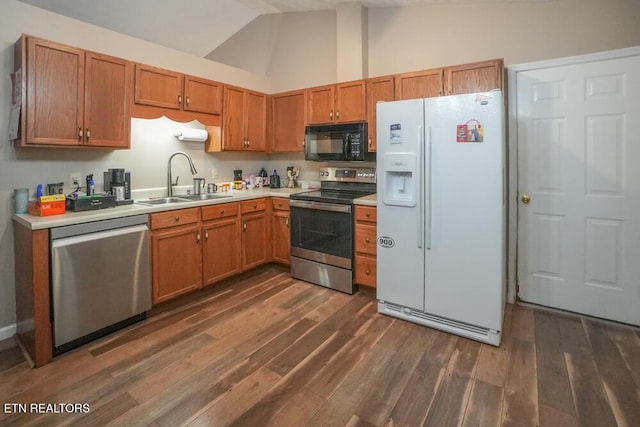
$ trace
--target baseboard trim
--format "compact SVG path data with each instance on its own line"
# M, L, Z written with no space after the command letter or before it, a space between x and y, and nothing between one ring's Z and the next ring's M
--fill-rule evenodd
M0 328L0 341L13 337L16 333L17 329L17 325L15 324L14 324L6 326Z

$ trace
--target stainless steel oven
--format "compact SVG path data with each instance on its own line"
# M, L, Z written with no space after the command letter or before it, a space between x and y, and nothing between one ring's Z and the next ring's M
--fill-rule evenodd
M354 230L353 201L357 198L375 192L375 170L368 168L334 168L326 167L320 169L321 190L295 194L290 196L291 264L291 273L293 277L351 294L355 291L353 275Z

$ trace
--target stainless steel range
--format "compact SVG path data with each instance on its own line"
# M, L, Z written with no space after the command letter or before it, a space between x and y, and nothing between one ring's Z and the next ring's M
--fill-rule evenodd
M375 168L333 167L322 167L319 172L321 190L299 193L290 196L291 218L291 273L293 277L351 294L356 290L353 281L354 219L353 205L356 198L375 193L376 189Z

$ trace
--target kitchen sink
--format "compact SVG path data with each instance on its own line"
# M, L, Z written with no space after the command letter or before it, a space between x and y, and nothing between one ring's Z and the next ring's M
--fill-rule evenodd
M182 198L174 197L159 197L157 198L153 198L140 200L136 200L136 203L150 205L160 205L167 204L182 203L187 202L192 200Z
M226 195L210 193L205 193L207 194L189 195L180 195L175 197L182 199L186 199L190 201L209 200L223 198L231 197L231 195Z

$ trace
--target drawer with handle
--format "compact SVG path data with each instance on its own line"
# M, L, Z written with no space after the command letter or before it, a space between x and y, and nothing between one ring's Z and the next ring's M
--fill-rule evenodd
M376 256L376 233L377 229L375 225L356 224L355 230L355 251L359 253L363 253L372 255Z
M237 216L240 210L240 203L236 202L228 203L213 205L202 207L202 220L204 221L211 220L219 218L225 218Z
M242 214L258 211L262 211L266 210L267 206L267 200L264 198L258 198L260 199L255 199L243 201L241 206L241 210Z
M355 211L355 220L358 221L371 222L375 223L377 220L377 209L374 207L356 206Z
M150 228L153 230L198 222L200 218L200 208L190 208L188 209L182 209L150 214Z

